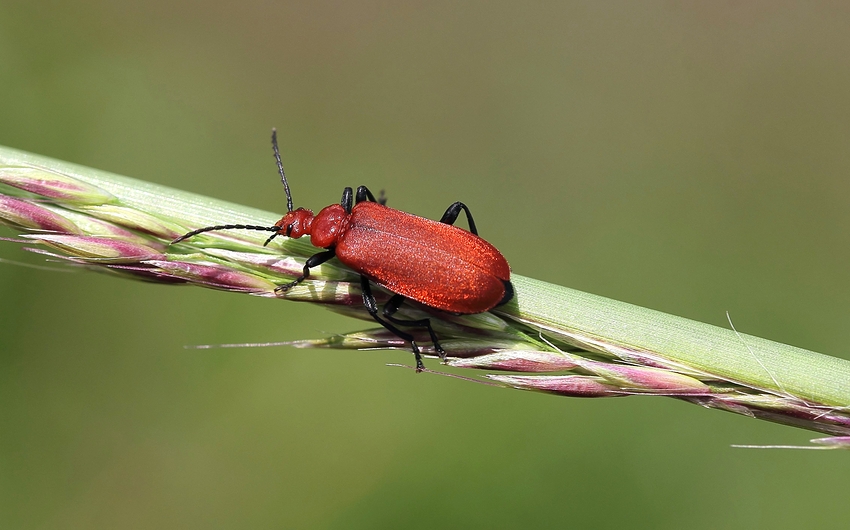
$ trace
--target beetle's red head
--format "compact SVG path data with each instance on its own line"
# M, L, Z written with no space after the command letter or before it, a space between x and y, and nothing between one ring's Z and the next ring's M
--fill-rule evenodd
M278 234L297 239L305 235L311 234L312 224L315 216L311 210L300 207L289 212L274 225L280 228L276 235Z

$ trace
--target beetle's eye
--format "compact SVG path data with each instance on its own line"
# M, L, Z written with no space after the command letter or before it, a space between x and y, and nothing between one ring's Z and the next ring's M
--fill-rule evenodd
M285 234L286 237L290 237L293 228L293 224L289 224L286 229Z

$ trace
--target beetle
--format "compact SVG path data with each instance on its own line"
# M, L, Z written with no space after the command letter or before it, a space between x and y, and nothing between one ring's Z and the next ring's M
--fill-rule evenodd
M427 329L435 350L444 361L446 355L428 319L408 320L397 318L395 314L406 300L410 299L431 308L459 315L481 313L508 302L514 297L508 262L495 247L480 237L469 209L463 202L452 203L438 222L387 207L382 196L378 201L367 187L359 186L354 194L349 186L344 189L340 203L327 206L316 214L304 208L293 209L293 201L282 163L274 128L271 141L275 158L287 198L287 213L272 226L241 225L237 224L209 226L192 231L174 240L173 244L204 232L229 229L242 229L274 232L263 245L268 245L278 234L296 239L309 234L312 245L325 249L307 259L301 275L291 282L278 287L275 291L285 291L309 278L311 269L335 257L342 263L360 274L363 303L368 312L379 324L410 344L415 357L417 373L425 369L420 350L413 336L398 327L418 327ZM380 316L370 283L379 284L394 294L384 306ZM453 226L462 211L466 214L469 231Z

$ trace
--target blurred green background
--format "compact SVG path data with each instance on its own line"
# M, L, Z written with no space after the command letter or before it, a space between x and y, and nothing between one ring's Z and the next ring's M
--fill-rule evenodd
M517 273L723 326L729 309L738 330L849 359L850 178L850 9L844 3L746 2L192 2L0 1L0 144L279 212L286 208L269 147L269 129L277 126L296 204L318 208L337 200L344 185L385 188L392 206L434 218L456 199L468 203L484 236L503 250ZM732 450L731 443L801 443L817 435L664 399L576 400L504 390L385 367L386 362L412 362L401 352L310 352L291 348L189 351L183 345L289 340L369 327L314 307L196 289L141 284L97 274L42 272L2 262L0 268L0 524L4 528L325 528L546 527L787 528L831 526L843 516L850 465L847 452ZM0 244L0 259L42 263L11 244Z

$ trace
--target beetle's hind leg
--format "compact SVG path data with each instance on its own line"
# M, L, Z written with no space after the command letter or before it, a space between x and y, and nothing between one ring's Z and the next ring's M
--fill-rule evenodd
M378 316L378 306L370 287L369 279L361 274L361 287L364 305L371 316L381 325L397 336L410 343L414 354L416 365L416 372L424 371L425 367L421 357L421 353L412 335L400 330L391 323L384 320Z
M503 280L503 284L505 289L505 293L501 301L497 305L497 307L505 304L512 300L515 294L514 292L514 288L511 282Z
M479 235L472 216L468 207L463 202L455 202L446 210L440 221L441 222L453 226L459 216L461 211L464 211L466 215L470 232L475 235Z
M446 353L441 346L428 318L416 320L404 320L392 316L396 313L407 298L399 294L397 294L390 299L385 305L383 309L383 316L388 320L398 325L422 327L426 327L436 351L442 361L445 361Z

